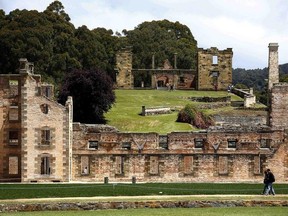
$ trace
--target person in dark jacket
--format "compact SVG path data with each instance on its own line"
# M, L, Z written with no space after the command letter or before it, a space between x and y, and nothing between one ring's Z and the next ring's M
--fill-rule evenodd
M264 195L267 189L268 185L268 177L267 170L265 170L264 173L264 181L263 179L264 186L262 194Z
M268 169L266 170L267 174L266 172L267 177L266 182L267 182L267 186L264 194L266 195L270 194L275 195L275 192L273 186L274 181L275 183L275 178L273 173L272 173L270 169ZM265 179L264 180L265 182Z

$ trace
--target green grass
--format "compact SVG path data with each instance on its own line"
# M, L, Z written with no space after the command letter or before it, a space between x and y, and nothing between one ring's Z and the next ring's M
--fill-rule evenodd
M196 130L192 126L186 123L180 123L176 122L178 112L174 112L171 114L158 115L150 116L142 116L140 115L143 106L150 107L162 107L181 108L190 103L196 103L188 100L187 97L202 97L206 96L213 97L223 97L228 96L228 92L224 91L183 91L145 90L115 90L116 98L116 102L111 109L105 116L108 121L108 124L114 126L121 131L126 132L156 132L160 134L165 134L174 131L187 131ZM243 100L234 94L229 94L229 96L232 96L232 100ZM214 112L218 112L221 110L214 110Z
M134 184L66 184L59 184L0 184L0 199L38 198L65 197L83 197L106 196L132 196L155 195L197 195L202 194L206 195L227 194L260 195L263 189L263 184L253 184L235 183L231 184L221 183L156 183ZM277 194L288 194L288 184L275 184L274 187Z
M11 216L15 215L16 216L49 216L93 216L133 216L144 216L151 215L164 216L168 215L181 216L225 216L229 215L238 216L287 216L287 207L229 207L227 208L184 208L146 209L134 209L114 210L80 211L58 211L32 212L2 213L3 216L7 215Z

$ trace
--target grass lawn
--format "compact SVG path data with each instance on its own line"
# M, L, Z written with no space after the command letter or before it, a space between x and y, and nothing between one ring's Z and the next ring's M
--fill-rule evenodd
M207 195L228 194L251 195L261 195L263 188L263 184L227 183L166 183L120 184L66 184L63 183L59 184L0 184L0 200L9 199L32 198L71 197L78 197L117 196L133 196L156 195L200 195L202 194ZM288 184L275 184L274 187L277 194L288 194Z
M187 97L202 97L206 96L213 97L220 97L231 96L233 100L243 100L236 95L223 91L182 91L178 90L174 91L156 90L115 90L116 98L116 102L111 109L105 116L108 121L108 124L114 126L121 131L130 132L156 132L160 134L165 134L174 131L187 131L196 130L191 125L184 123L180 123L176 122L178 112L174 112L171 114L158 115L150 116L142 116L140 115L143 106L150 107L163 107L180 108L190 103L197 103L188 100ZM221 108L216 110L212 110L216 113L221 111Z
M7 215L12 216L12 215L19 216L52 216L93 216L133 216L144 216L151 215L164 216L168 215L179 216L225 216L229 215L238 216L287 216L287 207L230 207L226 208L186 208L148 209L136 209L114 210L110 210L88 211L62 211L54 212L56 211L34 212L30 212L6 213L2 213L3 216Z

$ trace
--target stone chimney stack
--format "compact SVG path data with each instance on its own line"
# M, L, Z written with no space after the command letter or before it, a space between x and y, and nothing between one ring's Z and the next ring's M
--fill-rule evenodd
M273 86L273 84L278 83L279 83L279 73L278 56L278 43L269 43L269 47L268 72L268 90L270 91Z

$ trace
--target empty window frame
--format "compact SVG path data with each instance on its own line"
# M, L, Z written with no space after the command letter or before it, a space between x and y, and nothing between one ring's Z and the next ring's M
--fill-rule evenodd
M48 98L51 98L52 96L52 86L42 86L42 94Z
M39 144L47 146L51 144L51 130L47 129L43 129L45 130L41 130L41 143Z
M19 160L18 156L9 156L9 175L16 175L18 174L19 166Z
M261 174L261 160L260 156L254 156L254 174Z
M227 140L228 144L228 148L236 148L237 140L238 139L229 139Z
M224 175L228 174L228 157L226 156L219 156L218 163L218 171L220 175Z
M150 156L150 174L154 175L158 175L159 173L159 160L158 156Z
M40 108L42 112L42 113L47 114L48 114L49 110L49 108L48 104L42 104L41 103Z
M9 121L18 121L19 119L19 114L18 109L19 111L18 106L11 106L9 109Z
M19 86L18 82L19 84L18 80L9 80L10 95L11 97L19 95L18 94Z
M50 163L50 157L48 156L45 156L41 157L41 175L49 175L51 174Z
M270 140L268 139L260 139L260 148L270 148Z
M90 171L89 161L89 157L87 156L81 156L81 174L84 175L88 175Z
M212 57L212 64L218 64L218 56L214 55Z
M168 136L166 135L160 135L159 138L159 147L164 149L168 149Z
M115 159L115 174L120 175L124 174L124 157L122 156L116 156Z
M91 141L88 141L88 149L90 149L97 150L98 148L98 141L93 140L89 140Z
M193 162L194 160L193 156L184 156L184 174L192 174L193 172Z
M17 130L11 130L9 131L8 144L10 145L14 145L12 146L17 145L19 144L19 131Z
M123 142L122 145L122 149L132 150L131 149L131 142Z
M204 139L202 138L195 138L194 141L195 148L203 148L204 146Z

